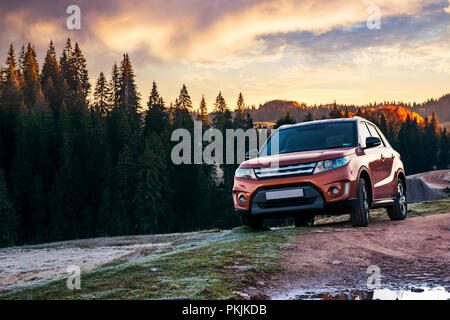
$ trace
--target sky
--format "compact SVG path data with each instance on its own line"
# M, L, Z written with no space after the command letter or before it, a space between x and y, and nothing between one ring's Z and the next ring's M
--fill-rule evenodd
M203 93L211 111L216 95L221 91L230 107L234 108L239 92L243 92L247 105L258 105L273 99L294 100L311 104L324 104L333 102L351 104L364 104L376 101L390 101L421 102L450 92L450 0L393 0L327 0L317 1L303 0L153 0L103 1L93 0L71 1L0 0L0 61L4 64L8 47L12 43L17 52L28 41L35 46L41 66L51 38L59 55L67 38L79 43L87 60L90 78L93 84L102 70L109 80L113 62L119 63L124 53L128 53L132 62L143 105L147 102L153 80L157 82L160 92L167 103L174 102L184 82L196 109ZM80 8L80 29L68 30L66 20L72 16L65 11L72 3ZM372 28L375 21L380 21L379 28ZM379 11L379 20L374 16Z

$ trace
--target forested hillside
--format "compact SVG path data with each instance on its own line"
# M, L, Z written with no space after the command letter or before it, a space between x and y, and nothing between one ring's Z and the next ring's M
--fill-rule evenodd
M30 43L16 55L11 45L2 75L0 93L0 245L5 246L89 237L187 231L214 227L229 228L239 222L233 211L230 193L232 187L235 165L222 165L223 177L218 184L214 166L205 164L197 165L174 165L169 156L174 143L170 139L172 130L181 127L193 130L193 103L185 86L181 88L178 99L168 106L162 98L155 82L151 92L141 96L135 82L135 76L129 56L124 53L121 64L112 66L110 77L101 72L92 89L90 84L87 63L78 44L68 40L59 58L51 42L41 69L38 64L34 48ZM210 125L204 98L200 103L197 118L203 121L203 130L213 125L221 130L239 127L246 129L251 123L244 110L243 95L239 97L234 116L219 92L215 106L214 122Z
M450 94L446 94L438 99L431 99L423 103L405 103L392 101L376 102L361 106L355 105L335 104L315 105L309 105L295 101L279 100L275 100L269 101L261 105L257 108L253 106L249 111L254 121L268 121L273 122L282 117L285 113L289 111L291 115L299 121L303 121L310 114L315 119L320 119L323 117L327 117L331 110L336 106L342 110L347 110L351 113L355 114L360 108L362 111L374 109L383 108L400 109L399 115L402 114L405 119L408 113L412 119L420 115L423 118L432 116L433 112L435 112L439 121L443 124L450 122Z

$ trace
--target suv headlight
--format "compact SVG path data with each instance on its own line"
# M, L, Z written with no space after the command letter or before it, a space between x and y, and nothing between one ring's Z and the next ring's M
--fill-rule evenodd
M257 180L253 169L251 168L238 168L235 172L235 177L247 179Z
M350 160L350 156L347 156L343 157L327 160L317 162L316 166L313 173L315 174L318 173L332 169L337 168L344 166L348 164Z

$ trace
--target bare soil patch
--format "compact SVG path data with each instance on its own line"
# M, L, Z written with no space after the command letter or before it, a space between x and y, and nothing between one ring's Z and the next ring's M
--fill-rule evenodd
M277 299L295 299L298 292L330 292L344 290L367 290L367 268L371 265L378 265L381 270L381 288L389 288L398 289L421 285L450 287L450 274L449 270L450 252L450 212L444 214L410 217L403 221L391 221L387 219L372 221L368 228L354 228L348 223L340 223L332 225L312 228L310 232L300 234L296 243L283 252L283 258L281 263L283 271L274 275L269 279L265 279L267 286L261 289L249 290L251 296L266 296Z

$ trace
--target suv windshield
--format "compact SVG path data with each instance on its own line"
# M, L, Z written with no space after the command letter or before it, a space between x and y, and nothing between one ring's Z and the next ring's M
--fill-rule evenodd
M337 122L307 125L278 130L270 137L260 154L262 156L303 151L327 149L356 146L355 137L354 121L350 121L348 122ZM279 139L279 149L274 145L277 141Z

